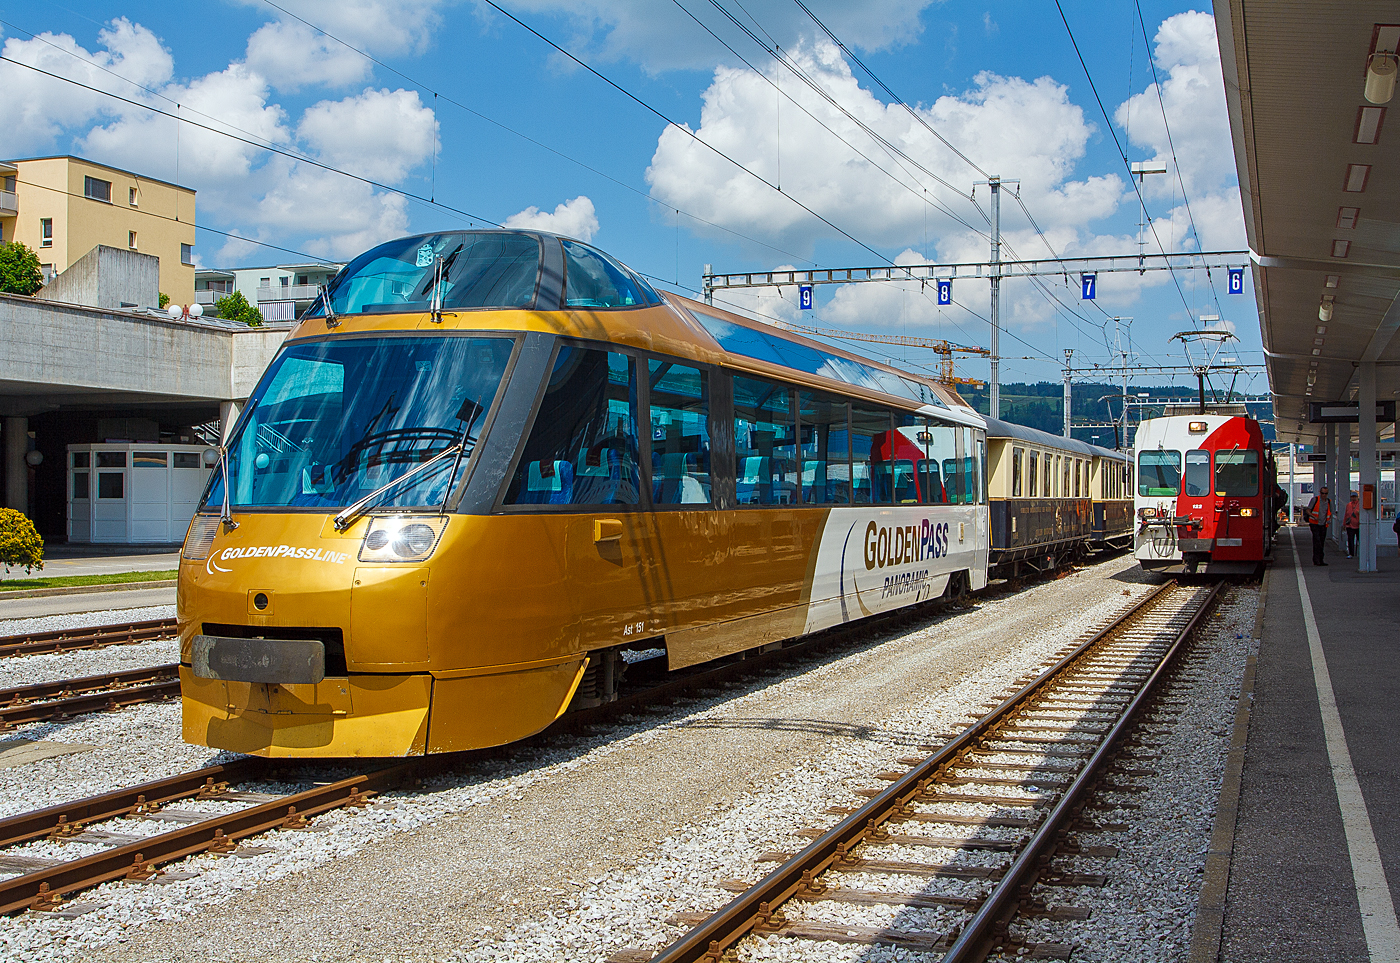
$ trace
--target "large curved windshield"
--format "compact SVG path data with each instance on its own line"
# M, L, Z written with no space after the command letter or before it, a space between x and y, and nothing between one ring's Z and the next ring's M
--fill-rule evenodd
M514 343L511 338L436 335L386 338L348 338L289 345L279 353L259 383L229 444L230 503L233 508L297 508L338 509L352 504L461 443L461 457L446 457L379 497L373 507L437 507L443 503L468 462L502 380ZM223 476L217 471L205 506L218 509L223 503Z
M338 315L373 313L426 312L432 307L435 279L441 262L441 308L446 311L479 308L527 308L533 306L539 273L540 256L539 241L531 235L502 232L458 232L405 238L385 243L357 257L339 273L329 287L332 310ZM324 306L318 301L306 314L312 317L324 316Z

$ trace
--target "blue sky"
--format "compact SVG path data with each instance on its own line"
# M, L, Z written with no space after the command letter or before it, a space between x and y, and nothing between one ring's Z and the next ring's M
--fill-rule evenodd
M201 231L196 249L202 265L276 264L297 258L252 240L319 257L344 258L389 237L486 221L538 226L589 239L641 272L693 290L706 262L723 271L840 265L986 259L986 187L967 199L986 172L1021 180L1021 199L1045 234L1038 235L1012 197L1001 206L1008 258L1137 252L1138 206L1115 142L1053 2L931 3L926 0L804 0L809 10L920 117L898 105L791 0L498 0L499 5L740 164L722 159L484 3L394 0L215 2L179 12L168 3L71 1L1 13L5 56L125 97L131 104L0 62L0 156L69 152L186 184L199 190L199 223L249 240ZM1210 8L1145 0L1111 5L1066 2L1064 9L1117 137L1131 160L1165 159L1172 173L1149 178L1143 192L1165 248L1242 249L1243 227ZM1131 342L1143 363L1182 363L1182 348L1169 337L1218 308L1242 340L1233 358L1261 360L1253 290L1228 298L1223 277L1187 271L1174 283L1168 274L1101 276L1097 308L1059 281L1048 294L1021 280L1003 286L1002 380L1059 380L1061 348L1076 349L1075 365L1109 362L1110 315L1132 316ZM814 312L797 312L795 291L732 298L745 311L806 324L988 344L986 285L966 281L955 289L956 307L939 309L917 284L819 288ZM283 149L289 158L201 128L177 125L146 106ZM295 159L306 158L442 204L436 207ZM874 355L932 364L928 352L865 348ZM1175 152L1168 147L1151 65L1155 64ZM986 363L967 359L958 373L985 377ZM908 155L892 157L871 131ZM931 126L972 162L935 140ZM1243 387L1265 390L1262 374Z

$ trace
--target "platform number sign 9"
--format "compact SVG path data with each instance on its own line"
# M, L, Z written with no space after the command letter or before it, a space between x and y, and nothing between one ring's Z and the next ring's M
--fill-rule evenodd
M952 283L952 279L937 279L937 304L940 306L952 305L952 297L951 293Z
M1232 295L1244 294L1244 268L1228 268L1228 293Z
M1093 273L1085 273L1081 275L1081 300L1095 300L1096 296L1096 281L1097 275Z
M811 310L813 307L813 287L810 285L800 285L798 289L800 310Z

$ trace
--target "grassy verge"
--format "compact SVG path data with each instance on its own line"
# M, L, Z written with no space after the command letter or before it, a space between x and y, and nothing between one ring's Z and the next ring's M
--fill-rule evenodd
M167 580L176 578L179 570L164 570L160 571L142 571L92 575L7 579L0 583L0 594L10 591L112 584L136 582Z

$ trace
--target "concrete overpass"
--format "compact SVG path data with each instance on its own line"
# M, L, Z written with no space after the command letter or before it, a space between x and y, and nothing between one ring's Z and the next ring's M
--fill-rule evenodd
M30 512L46 539L58 536L65 520L65 445L123 437L134 441L193 440L192 427L236 417L238 403L245 399L293 325L287 322L254 328L215 321L178 321L150 313L99 308L0 294L0 414L3 418L6 505ZM28 465L26 457L33 450L44 456L38 467Z

